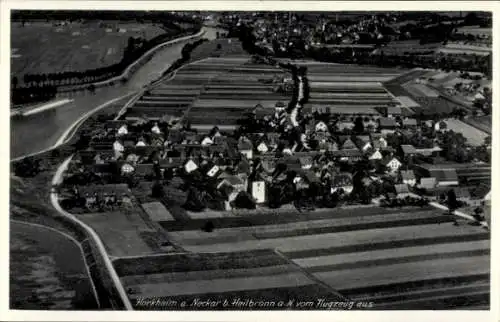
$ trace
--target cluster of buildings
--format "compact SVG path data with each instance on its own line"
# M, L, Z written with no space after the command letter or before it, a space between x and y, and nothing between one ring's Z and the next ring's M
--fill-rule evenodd
M321 191L328 194L347 195L354 190L354 180L359 162L364 162L369 170L362 181L365 188L373 184L389 183L389 196L404 197L411 192L425 193L428 197L438 199L446 190L455 189L456 195L472 204L480 204L489 189L489 165L469 164L452 164L446 162L441 165L439 140L431 140L431 146L417 147L407 144L391 146L390 136L410 136L416 133L433 133L447 131L442 122L424 121L401 117L399 107L388 107L383 117L364 119L372 125L360 133L339 131L338 122L316 119L312 114L304 116L309 120L304 125L301 143L293 139L291 126L280 127L280 132L265 130L225 133L215 127L209 132L202 133L177 125L172 127L168 123L151 121L134 124L129 121L109 121L93 134L88 148L79 152L73 160L66 179L81 173L92 173L99 183L83 182L79 184L98 187L91 192L88 187L79 189L78 195L83 196L90 205L97 199L120 203L130 204L131 190L124 188L124 183L130 183L132 178L142 186L152 186L160 181L170 200L178 197L180 205L187 200L186 187L191 185L198 190L219 198L218 210L230 210L237 207L233 202L243 194L257 205L265 206L269 199L269 188L293 183L294 191ZM286 122L282 107L277 107L275 115L262 117L267 129ZM475 170L476 176L470 176Z

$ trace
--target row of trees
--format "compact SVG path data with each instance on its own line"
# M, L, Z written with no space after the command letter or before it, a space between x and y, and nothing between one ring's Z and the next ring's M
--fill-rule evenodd
M425 68L442 69L446 71L458 70L463 71L481 72L491 77L492 70L491 69L491 55L485 56L466 54L432 54L426 55L418 54L414 55L398 54L385 54L382 49L379 54L372 54L368 51L364 52L357 52L352 49L348 49L340 51L331 51L325 47L311 47L303 54L317 60L321 61L351 64L349 63L372 65L383 67L387 67L402 66L406 68L413 68L420 67Z

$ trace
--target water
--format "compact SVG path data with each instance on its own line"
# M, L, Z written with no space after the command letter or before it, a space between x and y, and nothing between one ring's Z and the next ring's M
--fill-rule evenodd
M97 90L95 94L84 92L79 93L73 97L74 101L61 107L19 119L15 119L11 118L11 159L24 155L34 153L50 147L54 144L65 131L69 127L82 115L100 105L114 98L140 90L143 86L155 80L175 61L181 57L181 53L182 47L190 41L183 41L169 47L165 47L155 54L155 56L136 72L125 85L118 84L113 87L107 87ZM215 39L217 29L209 27L204 27L206 31L204 38Z

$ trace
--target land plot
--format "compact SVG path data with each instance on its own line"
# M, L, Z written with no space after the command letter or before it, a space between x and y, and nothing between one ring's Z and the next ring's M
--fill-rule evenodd
M81 215L79 218L93 228L98 233L109 252L113 256L117 256L138 255L151 253L152 249L148 245L142 237L141 232L155 232L142 218L138 213L139 209L136 210L115 212L110 212L90 214Z
M79 23L72 23L65 26L54 26L48 23L32 22L23 26L19 23L13 23L11 27L11 46L15 51L15 56L11 58L11 72L15 75L50 73L68 71L80 71L102 67L118 63L122 56L129 37L145 37L149 39L166 32L170 32L174 35L173 31L166 31L158 26L151 24L132 24L116 23L114 28L110 31L96 23L88 23L84 25ZM21 83L23 77L18 77Z
M483 144L485 139L489 134L480 130L479 129L457 119L446 119L445 121L449 129L450 129L456 132L462 133L465 138L466 138L468 143L473 146L479 146Z

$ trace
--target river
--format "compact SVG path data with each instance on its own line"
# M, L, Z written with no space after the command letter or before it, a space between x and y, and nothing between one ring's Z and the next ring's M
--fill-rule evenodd
M87 91L78 93L73 97L74 101L65 105L47 111L17 119L11 117L11 159L30 154L49 148L54 145L64 132L80 117L87 112L108 101L126 94L137 92L144 86L157 79L175 61L181 57L181 51L183 46L190 41L186 40L159 50L150 61L149 61L135 73L126 84L118 84L112 87L106 87L96 90L95 94L92 94ZM204 37L211 40L216 38L217 29L210 27L204 27L205 31Z

